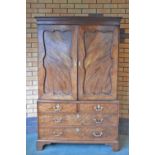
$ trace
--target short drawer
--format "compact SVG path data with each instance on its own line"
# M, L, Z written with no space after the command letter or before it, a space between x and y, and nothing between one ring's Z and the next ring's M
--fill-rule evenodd
M95 113L110 114L117 114L118 112L118 104L114 103L82 103L79 105L79 109L80 113Z
M83 114L65 114L47 115L45 114L41 115L40 113L39 117L38 122L39 120L39 127L62 126L67 126L88 125L97 125L95 126L103 125L101 126L108 125L117 125L118 123L118 115L116 114Z
M75 113L77 108L76 104L72 103L39 103L38 106L38 112L41 113L61 113L59 112L64 113Z
M113 140L117 138L118 134L118 132L117 127L113 126L101 127L94 127L92 126L88 128L89 127L78 127L79 126L75 127L57 128L39 128L39 137L40 139L53 140L84 140L82 141L91 140L97 140L101 141L106 140Z

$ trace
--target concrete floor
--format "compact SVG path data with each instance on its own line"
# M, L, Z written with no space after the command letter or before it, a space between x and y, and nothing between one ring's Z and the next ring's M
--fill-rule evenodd
M36 148L36 144L37 134L35 133L30 133L32 134L27 134L26 144L27 142L26 153L27 151L26 155L128 155L129 153L129 143L128 136L124 135L122 135L120 136L120 140L121 150L117 152L113 152L110 146L106 145L87 144L60 144L48 145L43 148L45 149L41 151L37 151Z

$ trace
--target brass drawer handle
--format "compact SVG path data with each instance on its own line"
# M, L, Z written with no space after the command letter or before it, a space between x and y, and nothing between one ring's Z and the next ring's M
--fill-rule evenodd
M61 136L62 134L63 136L63 132L59 132L53 131L53 133L52 134L57 137Z
M95 119L97 118L93 119L94 120L96 124L101 124L103 122L103 118L101 119Z
M56 123L61 123L63 119L60 117L61 118L56 118L52 120Z
M62 106L61 108L60 104L56 104L53 108L55 112L58 112L62 110Z
M101 132L94 131L93 133L92 133L94 137L101 137L103 134L102 130Z
M102 111L103 109L103 107L102 106L98 104L98 105L94 107L95 111Z

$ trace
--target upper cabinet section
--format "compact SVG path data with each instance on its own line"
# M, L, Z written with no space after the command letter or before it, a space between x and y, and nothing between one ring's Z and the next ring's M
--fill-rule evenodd
M37 17L38 30L39 52L39 70L38 74L39 80L39 99L58 100L110 100L117 99L117 72L118 52L119 34L119 30L120 18L110 17Z

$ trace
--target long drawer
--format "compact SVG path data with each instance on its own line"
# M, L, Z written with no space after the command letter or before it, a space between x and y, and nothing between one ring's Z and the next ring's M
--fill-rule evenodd
M79 114L64 114L60 113L60 114L53 115L55 114L50 115L44 114L40 114L39 117L38 122L39 120L39 127L44 127L61 126L69 126L86 125L97 125L95 126L104 125L116 125L118 122L118 118L117 114L86 114L83 113Z
M76 127L71 127L63 128L59 127L55 128L39 128L39 139L54 140L54 139L57 140L91 140L113 140L117 139L118 131L117 127L115 126L97 127L92 126L88 128L89 127L84 127L78 126Z

